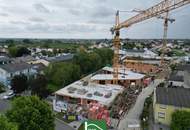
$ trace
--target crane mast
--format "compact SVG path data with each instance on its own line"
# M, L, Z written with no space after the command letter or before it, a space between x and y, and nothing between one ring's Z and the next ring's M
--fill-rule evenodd
M113 69L114 73L113 76L115 80L113 80L114 84L118 84L118 75L119 71L118 73L119 69L119 63L118 65L119 61L119 52L120 44L120 40L119 35L120 37L120 33L119 29L117 30L116 28L115 32L114 41L113 40L114 46L114 54L113 65ZM119 11L117 11L116 16L115 26L117 27L119 24Z
M161 57L161 65L165 64L164 63L164 57L166 49L167 43L167 37L168 23L168 19L167 21L168 17L168 12L167 10L166 15L164 21L164 29L163 42L162 50Z
M161 65L164 66L164 57L166 52L167 40L167 36L168 26L168 22L172 23L176 20L174 19L172 19L168 17L169 13L169 11L166 11L165 17L161 17L161 16L157 18L163 19L164 21L164 28L163 43L162 48L161 52L162 50L161 57Z
M118 82L118 74L120 66L119 63L119 59L120 41L120 29L125 28L127 28L133 25L134 24L141 22L148 19L152 18L156 16L158 16L164 13L166 13L167 16L169 11L179 8L190 3L190 0L165 0L161 2L152 7L140 12L140 13L127 20L123 22L119 23L119 11L117 11L116 16L116 21L115 25L111 29L112 34L114 34L114 40L113 38L114 48L114 54L113 65L114 75L113 73L114 79L114 83L117 84ZM167 36L168 20L165 20L164 35L164 44L168 43L167 42ZM165 51L165 48L164 49Z

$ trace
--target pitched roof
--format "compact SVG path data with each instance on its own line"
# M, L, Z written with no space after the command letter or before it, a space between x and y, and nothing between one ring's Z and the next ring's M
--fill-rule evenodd
M8 57L4 56L0 56L0 61L10 61L12 60Z
M184 82L184 77L176 74L174 73L172 73L169 78L169 81L175 81Z
M176 67L176 70L185 71L190 71L190 64L186 64L184 65L180 65Z
M160 104L166 105L170 105L178 107L185 107L190 108L190 89L182 88L169 88L161 87L157 87L156 90L156 102Z
M37 70L39 72L43 70L44 70L45 66L44 64L40 63L36 64L31 65L33 66L33 69Z
M34 57L30 56L21 56L23 57L18 57L13 59L15 63L16 62L17 63L22 62L26 62L35 61L36 59Z
M141 49L142 50L129 49L124 50L127 52L134 53L144 53L146 51Z
M23 62L19 62L21 63L14 63L10 64L0 65L0 69L1 68L5 70L10 73L12 72L21 71L25 69L27 69L31 67L31 65Z
M67 61L72 59L74 55L72 54L66 54L68 55L64 55L55 57L50 57L46 58L47 61L52 62L56 62Z

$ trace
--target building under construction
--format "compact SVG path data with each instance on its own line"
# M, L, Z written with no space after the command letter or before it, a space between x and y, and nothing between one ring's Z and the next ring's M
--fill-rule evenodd
M130 59L132 60L125 59L123 62L124 66L132 71L140 73L149 74L155 74L159 72L160 70L161 72L160 65L160 61L156 60L146 60L142 59L140 60Z
M144 78L145 80L145 76L144 74L136 73L130 70L125 67L121 68L119 68L118 80L118 84L124 86L124 87L128 87L132 85L133 86L142 86L143 84ZM112 67L104 67L100 72L96 74L91 77L91 81L99 84L114 84L114 71Z

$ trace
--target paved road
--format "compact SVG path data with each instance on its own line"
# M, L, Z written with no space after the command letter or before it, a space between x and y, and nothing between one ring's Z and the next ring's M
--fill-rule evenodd
M164 80L157 79L156 81L155 79L154 85L152 82L149 86L142 90L142 91L138 97L136 102L134 106L130 109L128 113L120 122L119 127L118 129L121 130L126 130L128 129L128 125L131 125L140 124L140 120L139 119L143 109L145 100L153 91L156 86Z
M4 113L5 112L9 109L10 109L11 106L9 101L7 100L1 100L0 98L0 113Z
M64 122L57 119L55 119L55 130L75 130L75 129L65 123Z

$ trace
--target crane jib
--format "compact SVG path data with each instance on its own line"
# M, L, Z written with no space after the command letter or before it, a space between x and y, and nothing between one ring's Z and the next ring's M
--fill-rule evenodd
M166 12L166 11L170 11L180 7L186 5L190 3L190 0L165 0L161 2L154 6L152 6L152 7L145 10L129 19L123 22L119 23L118 28L119 26L119 29L123 28L128 27L136 23L138 23L151 18L157 16Z

